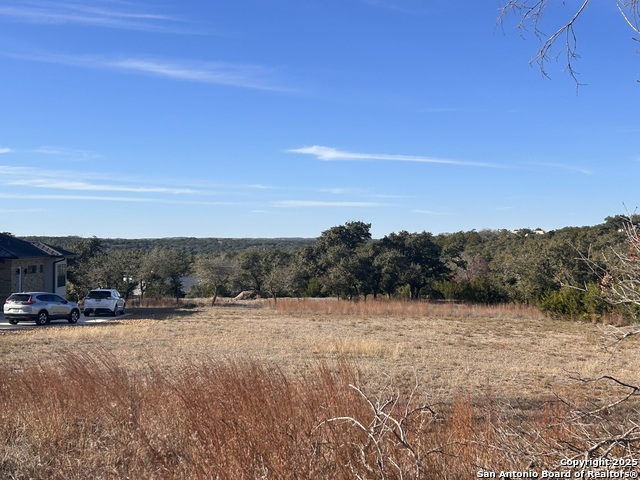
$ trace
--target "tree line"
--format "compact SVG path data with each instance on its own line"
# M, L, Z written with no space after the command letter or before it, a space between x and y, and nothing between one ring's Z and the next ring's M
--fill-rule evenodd
M606 274L621 263L619 252L632 247L627 228L637 219L623 216L606 217L603 224L586 227L568 227L549 232L526 229L469 231L434 235L428 232L393 232L377 240L371 237L371 224L355 220L327 229L316 239L286 239L246 242L244 247L212 250L197 248L199 239L190 239L189 245L167 243L144 248L144 244L121 241L118 249L105 239L71 237L65 246L78 255L69 265L69 294L81 298L90 289L98 286L116 288L126 297L136 293L143 297L172 296L177 299L185 295L211 297L214 304L220 295L230 296L244 290L252 290L276 300L281 296L357 299L383 297L413 300L451 300L486 304L519 303L534 305L554 315L572 317L586 316L597 317L622 307L613 303L635 306L634 302L610 302L605 289ZM186 293L184 281L187 277L195 279L195 284ZM202 245L210 246L216 239L203 239Z

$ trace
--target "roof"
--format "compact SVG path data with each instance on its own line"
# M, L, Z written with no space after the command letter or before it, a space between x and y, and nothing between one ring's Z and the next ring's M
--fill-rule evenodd
M76 255L75 253L71 252L60 247L54 246L40 242L34 242L34 245L38 248L49 254L51 256L62 257L60 256L67 257L75 257Z
M51 246L40 242L34 244L10 235L0 233L0 259L13 259L26 258L43 257L47 258L54 257L72 257L76 255L61 248Z

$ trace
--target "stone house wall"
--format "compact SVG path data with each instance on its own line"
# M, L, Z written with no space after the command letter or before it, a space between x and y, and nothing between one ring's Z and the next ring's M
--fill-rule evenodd
M44 262L42 258L25 258L27 259L7 260L0 264L0 301L4 301L11 293L18 291L45 291L46 282ZM19 267L21 270L21 275L17 273Z

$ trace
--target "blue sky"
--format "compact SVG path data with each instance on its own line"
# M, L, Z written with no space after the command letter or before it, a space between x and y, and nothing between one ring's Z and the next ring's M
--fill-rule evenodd
M330 227L354 220L371 223L374 238L402 230L437 233L487 229L545 228L601 224L607 216L633 211L638 204L640 64L639 45L612 1L592 3L577 24L579 91L560 60L548 66L549 79L530 63L540 43L533 33L520 34L515 15L498 27L499 1L401 0L195 0L186 2L107 0L0 0L0 230L20 235L70 235L131 238L176 237L314 237ZM549 34L570 16L581 2L551 2L541 28Z

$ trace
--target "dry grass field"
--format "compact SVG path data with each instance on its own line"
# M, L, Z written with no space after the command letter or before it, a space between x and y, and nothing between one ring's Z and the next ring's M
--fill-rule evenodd
M4 364L0 376L0 435L7 440L0 448L0 478L476 478L478 471L559 469L561 458L579 457L601 439L620 437L622 441L605 443L590 454L637 458L637 444L619 436L638 425L634 386L640 385L640 360L637 336L614 342L626 329L606 325L550 320L533 309L515 306L481 307L465 305L375 301L360 302L281 299L274 301L224 302L212 308L204 301L176 307L149 307L130 310L131 316L90 326L58 325L0 333L0 353ZM631 397L617 408L599 409L630 393Z

